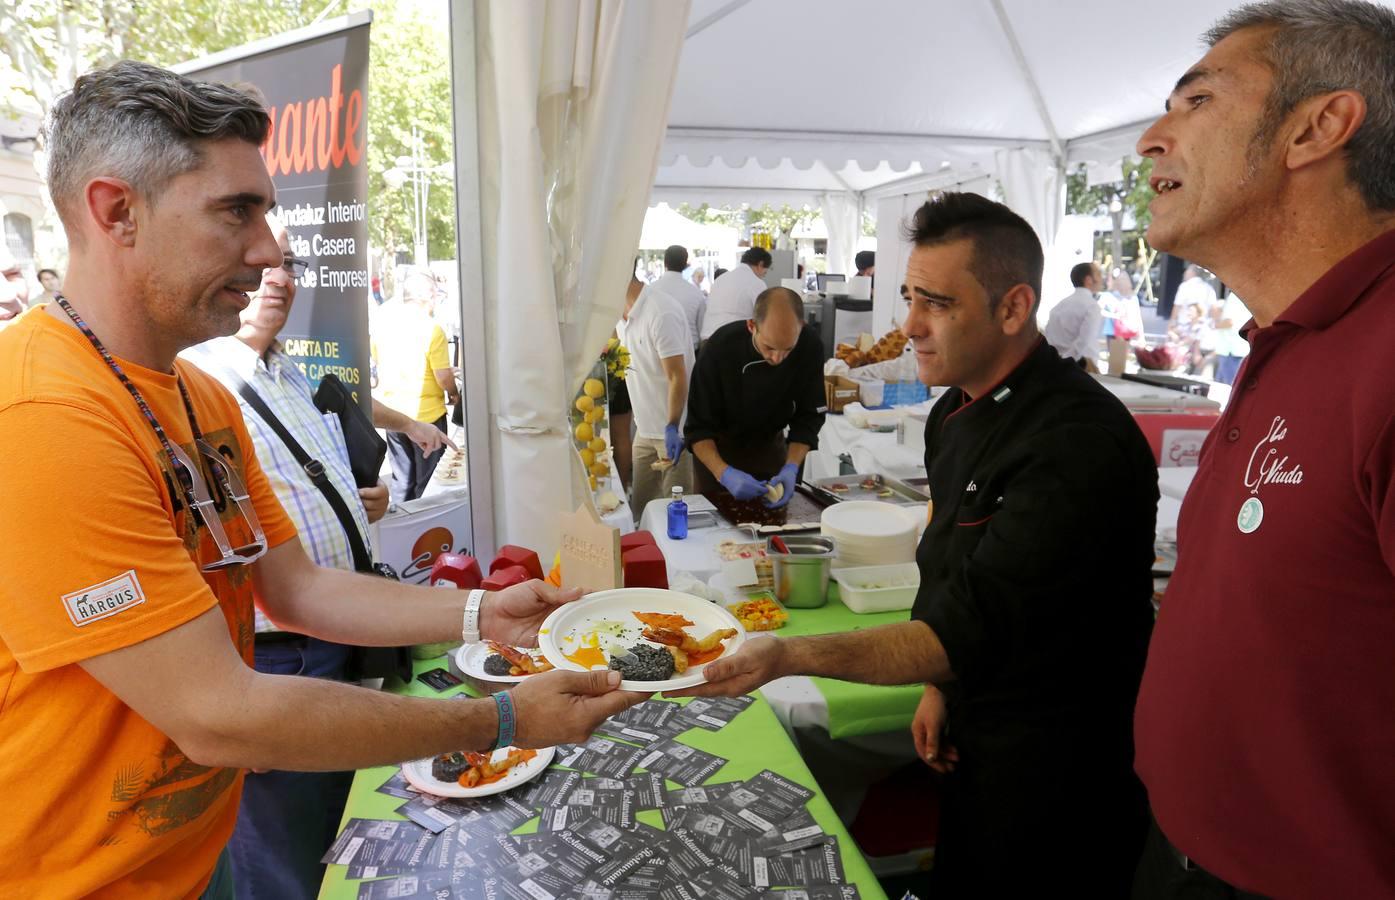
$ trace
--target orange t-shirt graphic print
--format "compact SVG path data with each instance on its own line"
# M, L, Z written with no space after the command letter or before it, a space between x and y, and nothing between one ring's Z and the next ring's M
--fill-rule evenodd
M195 897L203 889L235 823L242 771L195 764L167 737L85 672L79 662L164 634L218 605L232 641L250 665L254 630L251 575L246 565L201 572L221 554L184 503L167 456L136 403L80 332L38 308L0 334L0 431L6 450L0 457L0 703L0 795L6 799L6 827L0 830L0 896ZM235 401L222 387L190 365L176 364L206 439L244 479L270 547L296 537L259 468ZM168 435L198 464L231 542L240 544L249 536L239 514L198 454L175 377L121 362Z

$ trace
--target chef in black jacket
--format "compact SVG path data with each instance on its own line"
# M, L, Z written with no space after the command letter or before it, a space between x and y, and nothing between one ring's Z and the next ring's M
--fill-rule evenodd
M1005 207L976 195L947 193L919 208L907 232L914 244L901 293L908 309L903 327L914 346L922 382L954 386L936 402L926 426L926 462L933 508L916 557L922 581L909 622L835 635L749 641L735 654L707 665L708 684L682 693L737 696L782 675L807 674L875 684L927 683L914 727L918 748L931 764L945 773L932 893L936 898L1056 896L1079 898L1127 898L1146 827L1146 798L1132 771L1131 719L1153 617L1150 602L1158 473L1148 445L1130 415L1114 397L1042 340L1035 319L1043 261L1041 246L1029 225Z
M716 494L728 493L738 501L761 500L770 509L787 505L794 492L797 472L808 451L817 447L817 437L825 419L822 343L812 329L804 327L802 297L784 287L766 289L756 298L752 319L722 326L713 333L697 357L689 392L685 439L700 464L696 468L696 491L717 502ZM781 486L779 499L766 499L768 487Z

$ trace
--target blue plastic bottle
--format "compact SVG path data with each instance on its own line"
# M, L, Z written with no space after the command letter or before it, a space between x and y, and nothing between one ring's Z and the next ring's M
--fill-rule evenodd
M670 539L677 540L685 539L688 534L688 507L683 498L683 487L675 486L672 490L672 498L667 508L667 534Z

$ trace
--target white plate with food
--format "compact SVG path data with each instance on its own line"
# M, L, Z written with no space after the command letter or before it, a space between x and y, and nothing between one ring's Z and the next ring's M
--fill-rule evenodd
M406 781L420 791L442 797L475 798L506 792L535 778L545 770L555 756L555 746L530 751L508 746L489 753L456 752L404 763L401 768Z
M455 650L455 662L460 672L475 679L495 683L518 683L533 675L553 668L538 649L517 648L488 641L462 645Z
M539 645L546 659L556 667L576 671L608 668L616 658L623 677L621 689L647 692L673 690L705 683L705 664L735 652L745 639L745 631L733 615L722 607L687 593L651 588L625 588L599 592L554 610L539 630Z

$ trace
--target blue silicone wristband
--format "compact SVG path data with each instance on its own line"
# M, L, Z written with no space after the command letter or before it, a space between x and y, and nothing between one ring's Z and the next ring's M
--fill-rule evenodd
M498 691L492 695L496 705L498 716L498 728L494 750L512 745L515 738L517 721L513 701L508 691Z

